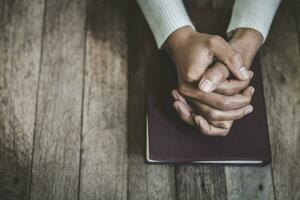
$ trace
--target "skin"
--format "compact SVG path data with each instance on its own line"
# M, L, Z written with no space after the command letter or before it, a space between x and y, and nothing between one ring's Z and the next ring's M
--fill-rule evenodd
M249 69L253 59L261 44L263 39L260 33L252 29L238 29L235 33L228 45L233 49L229 49L219 38L214 42L207 42L206 39L212 37L208 35L189 34L189 31L183 31L179 34L173 35L172 40L168 39L166 44L166 48L175 63L179 81L178 90L171 91L175 100L173 106L177 111L182 120L199 129L202 133L207 135L222 136L227 135L233 123L233 121L239 119L253 111L253 107L249 105L255 88L249 86L250 80L253 76L253 72L249 71L249 77L246 79L238 75L239 71L237 66L244 66ZM203 91L202 84L205 80L209 80L211 88ZM233 58L229 55L234 55L239 58L228 62L227 58ZM217 61L208 70L207 67L213 63L214 57ZM222 54L220 49L226 49L227 54ZM235 79L228 79L230 74L235 75ZM196 39L193 37L200 37Z

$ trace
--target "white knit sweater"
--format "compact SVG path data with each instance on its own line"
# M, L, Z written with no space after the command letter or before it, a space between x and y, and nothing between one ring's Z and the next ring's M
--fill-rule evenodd
M182 0L137 0L151 28L155 38L158 47L161 48L161 47L169 35L177 29L181 27L189 25L194 28L194 27L184 7ZM238 28L252 28L260 32L265 40L269 31L273 18L280 2L280 0L235 0L234 6L230 23L228 27L227 32L228 33Z

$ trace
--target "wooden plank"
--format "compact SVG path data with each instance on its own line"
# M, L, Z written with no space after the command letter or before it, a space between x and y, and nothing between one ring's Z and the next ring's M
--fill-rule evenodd
M175 180L174 167L172 166L156 165L149 165L145 164L145 133L146 129L145 124L145 68L148 62L147 61L149 49L154 50L154 42L148 40L150 32L140 10L134 1L129 0L130 4L128 11L129 16L128 59L129 90L128 119L128 199L135 200L151 199L156 200L164 199L165 200L171 200L175 199ZM143 43L150 42L150 46Z
M42 33L43 13L43 1L37 0L9 1L0 0L0 97L0 192L0 199L8 199L12 200L23 199L29 199L30 187L31 166L36 103L36 97L38 82L38 76Z
M46 2L43 47L39 88L36 128L36 133L34 143L34 149L31 199L56 200L66 199L75 200L78 198L78 190L80 154L81 117L82 103L83 79L84 51L84 44L85 10L86 8L85 1L79 0L52 0Z
M299 14L297 8L300 9L298 0L295 5L292 1L283 1L276 16L267 41L262 50L261 55L264 83L266 101L272 148L272 156L273 160L272 165L276 199L300 199L300 166L300 105L300 78L299 31Z
M256 200L274 199L274 193L271 170L270 165L265 167L225 167L225 173L227 189L227 195L228 195L227 199L237 200L242 199L258 199ZM233 0L227 1L229 0L213 0L213 9L232 9L234 1Z
M118 0L104 1L88 0L87 29L86 64L84 102L83 129L81 177L81 184L80 199L85 200L104 199L108 200L127 199L127 92L128 85L127 72L127 50L126 1Z
M226 199L227 195L226 186L225 174L224 167L211 165L209 166L196 166L180 165L176 167L176 175L177 197L178 200L201 199ZM197 1L197 8L206 9L212 9L212 5L213 1L211 0L209 1ZM191 3L186 5L192 9L193 5Z
M233 200L241 200L239 199L248 200L257 199L266 200L270 200L274 199L274 192L271 171L271 166L267 166L265 167L225 167L226 182L228 199Z
M226 182L225 178L224 167L218 166L208 165L210 166L181 166L176 169L176 180L177 190L178 194L177 199L182 200L205 200L209 199L214 200L218 200L227 199Z

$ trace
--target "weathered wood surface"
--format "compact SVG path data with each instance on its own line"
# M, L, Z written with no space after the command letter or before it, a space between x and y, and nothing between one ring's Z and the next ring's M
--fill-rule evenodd
M144 48L142 44L150 41L145 41L144 38L150 38L144 35L145 33L144 29L148 29L147 25L144 23L142 14L134 1L130 1L130 6L128 9L129 16L128 55L128 78L129 82L128 125L128 199L136 200L145 199L150 199L157 200L162 199L167 200L171 200L175 199L175 181L174 166L152 165L145 165L145 132L146 128L145 121L145 61L146 54L151 53Z
M7 200L28 199L30 191L31 166L36 104L36 96L38 84L38 74L42 37L43 11L43 1L37 0L9 1L0 0L0 199Z
M34 142L33 167L31 197L32 200L61 200L63 199L76 200L78 196L81 132L81 120L83 81L85 32L84 31L85 24L86 2L81 0L46 0L43 39L43 49L42 53L38 96L36 126L36 130Z
M177 190L179 199L252 199L274 199L271 171L270 166L264 168L258 167L225 167L220 166L216 167L212 166L208 167L202 167L182 166L177 168L177 184L178 188ZM216 0L209 2L212 4L203 3L205 4L198 4L198 8L203 9L231 9L232 7L233 1L226 1Z
M220 166L181 166L177 167L176 174L176 182L178 194L178 199L182 200L189 199L195 199L199 200L214 199L219 200L223 199L227 199L226 182L224 170L224 167Z
M87 19L86 60L83 115L83 123L82 146L80 199L85 200L103 199L108 200L127 199L127 92L127 38L126 1L114 0L106 1L88 0Z
M224 171L225 173L227 195L227 199L233 200L248 199L264 200L266 199L270 200L274 199L274 192L272 176L271 166L267 166L262 168L260 167L233 167L225 167ZM234 1L230 0L231 1L225 0L213 0L212 5L213 9L232 9Z
M300 17L299 13L300 5L300 1L283 1L277 16L276 16L267 41L262 50L261 57L264 80L264 87L267 109L273 160L272 167L276 199L291 199L295 200L300 199L300 144L300 62L299 51L300 43L299 39Z
M270 165L265 167L225 167L226 182L227 190L227 199L234 200L247 199L251 200L252 199L270 200L274 199L274 191L272 179L271 169Z
M300 199L300 154L300 102L300 54L299 50L300 16L297 12L300 8L300 0L284 1L276 16L268 38L260 54L261 58L273 160L272 165L263 168L257 167L187 166L146 165L144 161L145 143L145 73L146 54L152 53L147 49L141 48L144 36L140 31L148 28L139 9L133 0L129 0L130 4L120 0L107 1L87 0L24 0L20 1L0 0L0 199L75 199L167 199L287 199L296 200ZM204 9L232 9L233 0L185 0L186 3Z
M186 200L193 199L227 199L227 193L225 169L223 166L188 166L182 165L184 166L176 166L176 179L177 191L178 199L183 200L188 199ZM221 6L225 3L219 0L217 1L195 1L197 8L202 9L213 9L211 8L220 9L227 9ZM191 5L191 1L186 1L186 6ZM235 177L229 177L230 179Z

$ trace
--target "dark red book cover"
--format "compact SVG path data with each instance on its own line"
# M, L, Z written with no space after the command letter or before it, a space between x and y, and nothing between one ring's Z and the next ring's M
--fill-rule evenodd
M254 76L251 83L255 88L255 93L252 100L254 111L250 114L235 122L228 136L222 137L214 137L202 135L196 129L185 123L180 119L172 106L173 100L171 94L172 89L177 88L176 71L174 65L168 56L164 51L159 51L154 44L145 46L148 52L145 56L146 74L147 115L146 158L147 162L160 163L218 163L241 164L265 164L270 163L271 157L268 130L260 65L258 57L255 58L251 68L254 72ZM224 35L230 18L230 12L214 11L198 11L189 13L198 31L213 34ZM154 43L152 36L147 33L148 40Z

